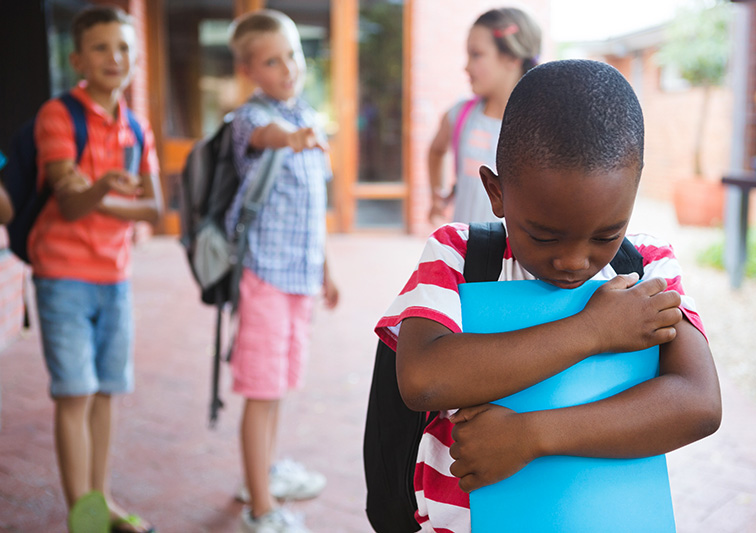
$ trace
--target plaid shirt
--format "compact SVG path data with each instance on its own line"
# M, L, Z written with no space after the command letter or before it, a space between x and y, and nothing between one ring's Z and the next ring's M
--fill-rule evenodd
M242 263L263 280L286 293L314 295L322 289L325 239L326 183L331 177L330 165L326 154L316 148L296 153L289 151L285 158L280 175L276 176L268 198L248 229L248 248ZM243 182L226 217L226 230L232 235L239 213L243 193L255 176L262 152L251 148L249 140L255 128L271 123L270 113L260 106L248 102L236 110L232 124L235 164ZM301 99L297 99L291 106L263 95L264 99L275 108L280 116L297 128L316 127L315 114L311 107Z

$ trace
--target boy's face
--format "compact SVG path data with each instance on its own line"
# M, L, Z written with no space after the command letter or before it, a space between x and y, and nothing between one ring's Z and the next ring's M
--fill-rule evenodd
M285 31L264 32L249 42L249 58L242 66L242 70L246 76L264 92L269 96L277 100L286 101L298 95L302 91L305 69L304 57L298 38Z
M136 59L135 33L133 27L117 22L95 24L82 33L80 43L80 49L72 53L70 59L73 67L87 81L90 88L102 92L109 93L124 89L130 81Z
M516 183L498 178L490 169L482 167L481 174L495 214L500 217L505 217L511 251L524 268L537 278L561 288L576 288L595 275L612 260L623 240L632 211L637 190L636 169L632 167L586 174L580 171L546 170L535 168L521 172Z

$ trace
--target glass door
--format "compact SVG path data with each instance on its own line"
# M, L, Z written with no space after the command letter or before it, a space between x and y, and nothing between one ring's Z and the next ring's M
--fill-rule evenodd
M358 181L355 187L355 194L357 203L355 225L359 228L403 228L405 224L405 208L406 188L403 178L403 144L402 140L403 116L403 2L399 0L359 0L359 108L358 115L359 149Z

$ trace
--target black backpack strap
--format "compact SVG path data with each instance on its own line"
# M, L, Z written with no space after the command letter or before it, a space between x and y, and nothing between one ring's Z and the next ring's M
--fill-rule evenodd
M467 282L498 281L501 271L503 258L506 245L506 231L502 222L492 222L490 223L470 223L469 228L469 235L463 275Z
M644 273L643 257L634 245L625 237L620 248L610 264L617 274L628 274L633 272L638 273L639 279L643 277Z

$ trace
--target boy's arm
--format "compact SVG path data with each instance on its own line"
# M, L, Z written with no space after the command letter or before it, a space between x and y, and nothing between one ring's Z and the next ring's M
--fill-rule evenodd
M292 125L286 122L271 121L269 124L255 128L252 133L249 140L249 145L254 149L261 150L267 148L271 148L276 149L288 147L295 152L301 152L302 150L316 148L326 151L328 148L327 143L319 138L314 128L309 127L298 129Z
M460 478L460 487L467 492L511 476L534 459L543 456L560 455L614 458L638 458L666 453L716 432L721 420L721 399L716 371L707 342L699 330L685 319L675 326L677 334L673 341L660 346L660 375L607 399L574 407L518 414L508 409L491 404L460 410L450 418L456 425L453 432L455 441L450 450L455 461L450 472Z
M116 169L109 171L98 180L91 184L88 179L77 170L75 163L72 159L63 159L45 164L45 171L46 179L56 197L62 216L69 221L74 221L88 214L97 208L104 197L111 191L126 195L135 195L139 189L138 178L120 169Z
M680 319L680 295L673 291L663 292L667 283L659 277L636 285L637 274L619 276L601 286L580 313L561 320L507 333L487 334L454 333L439 323L423 318L408 318L402 322L397 345L397 374L399 387L405 402L410 408L421 411L445 410L482 404L510 395L552 376L592 355L607 352L622 352L638 350L669 341L674 337L674 326Z
M7 192L5 188L0 184L0 224L6 225L12 218L14 213L12 204Z
M100 212L123 220L144 221L154 225L158 222L163 213L164 207L159 179L156 174L143 174L140 181L142 185L139 196L135 198L128 198L113 196L107 196L103 198L98 208Z

